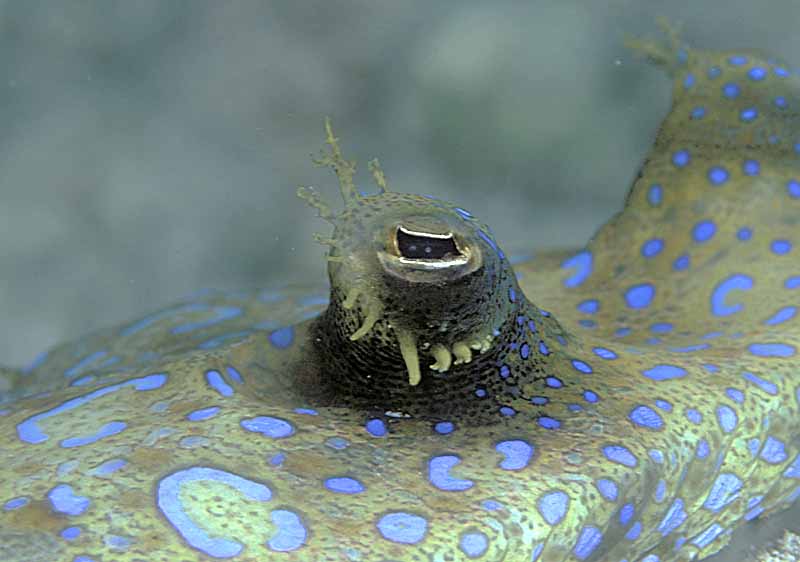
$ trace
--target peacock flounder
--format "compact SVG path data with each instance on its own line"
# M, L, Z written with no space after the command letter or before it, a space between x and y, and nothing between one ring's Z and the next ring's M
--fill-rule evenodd
M674 103L623 209L580 252L549 252L513 268L487 227L462 208L434 198L390 192L377 163L371 166L380 193L364 196L353 184L354 163L345 160L328 126L329 151L322 160L338 174L346 207L336 215L312 189L300 192L334 227L329 254L330 299L301 292L204 293L158 313L58 348L26 371L5 371L0 378L6 403L0 410L0 558L7 561L321 561L504 560L513 562L579 560L663 562L704 558L725 546L737 525L789 506L800 494L800 319L800 77L755 54L689 51L646 43L637 45L675 76Z

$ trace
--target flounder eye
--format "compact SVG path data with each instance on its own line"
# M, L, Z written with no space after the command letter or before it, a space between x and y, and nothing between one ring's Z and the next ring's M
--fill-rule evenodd
M401 258L412 259L441 260L450 257L457 257L462 255L457 246L452 233L439 234L411 231L400 225L396 232L396 242L398 252Z

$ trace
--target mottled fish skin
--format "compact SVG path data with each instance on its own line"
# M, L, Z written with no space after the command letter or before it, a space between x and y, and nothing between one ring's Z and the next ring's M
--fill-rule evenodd
M800 496L800 103L799 74L753 53L666 49L648 43L637 46L669 69L675 80L673 106L621 212L578 252L546 252L513 268L486 226L467 211L444 201L390 192L365 197L349 191L349 166L329 133L332 154L325 159L338 173L347 208L335 217L312 195L304 194L336 225L330 255L331 298L293 288L282 293L205 293L160 312L58 348L24 371L0 373L0 459L0 559L12 561L259 560L334 561L427 560L664 562L701 559L723 549L736 527L787 507ZM480 267L448 266L430 285L409 283L405 264L398 275L382 275L371 249L397 221L449 241L438 227L451 231L460 255L470 254ZM421 379L414 379L414 356L420 361ZM461 314L437 317L456 304Z

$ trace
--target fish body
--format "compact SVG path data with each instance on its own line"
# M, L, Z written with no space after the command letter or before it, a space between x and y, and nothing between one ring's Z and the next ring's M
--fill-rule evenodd
M800 494L800 77L780 64L751 53L695 51L640 42L639 47L674 76L673 106L622 210L580 250L544 252L513 267L491 232L471 212L443 200L391 192L377 164L370 166L380 192L363 196L352 182L353 163L345 160L329 126L327 163L339 176L346 209L337 215L311 190L302 194L335 229L328 245L330 287L278 291L204 292L156 313L59 347L23 371L0 371L0 557L8 561L263 560L331 561L426 560L665 562L702 559L724 548L736 527L790 506Z

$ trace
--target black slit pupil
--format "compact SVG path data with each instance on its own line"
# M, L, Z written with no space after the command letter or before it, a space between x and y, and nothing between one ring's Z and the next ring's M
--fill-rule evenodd
M460 254L452 237L445 238L431 237L421 235L411 234L398 229L397 234L397 245L400 255L405 258L412 259L442 259L450 255L456 256Z

